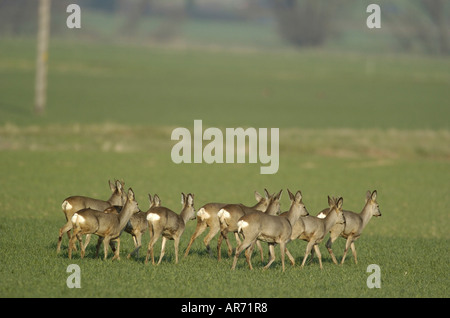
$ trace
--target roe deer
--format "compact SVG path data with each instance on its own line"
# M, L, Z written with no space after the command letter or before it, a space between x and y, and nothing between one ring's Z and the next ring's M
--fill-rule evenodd
M343 264L349 247L351 247L352 253L354 257L355 264L357 264L357 256L354 241L358 239L373 215L376 217L381 216L380 208L376 200L377 192L375 189L373 192L367 191L365 204L362 210L359 214L351 211L344 210L343 213L345 219L345 223L341 224L337 224L330 229L330 237L327 242L326 246L331 256L334 263L338 264L331 247L334 241L340 236L344 237L346 239L346 243L344 253L341 262ZM324 209L317 217L324 217L329 214L329 209Z
M138 204L135 199L135 195L132 189L130 188L127 194L127 199L121 213L106 213L91 209L85 209L75 213L71 219L74 227L74 231L71 239L69 243L69 258L71 258L72 250L76 239L80 240L81 250L81 258L83 258L85 254L85 250L81 242L81 235L88 234L95 234L101 237L104 245L104 259L107 260L108 246L111 240L116 240L118 243L113 259L120 259L119 255L120 251L120 236L127 223L133 214L138 212L139 210Z
M283 273L285 269L284 262L286 245L291 239L292 225L302 216L309 215L302 201L302 194L298 190L295 196L288 190L291 202L291 206L286 216L271 215L258 211L247 214L241 217L238 222L238 231L244 236L244 240L236 249L232 267L234 271L240 253L245 249L247 249L245 254L248 265L252 270L251 256L253 246L257 239L268 243L271 257L268 263L263 269L267 269L275 259L274 244L280 244L282 267Z
M191 237L188 245L185 252L184 257L187 256L194 241L199 236L209 227L210 229L208 233L205 237L203 241L210 256L212 256L212 252L210 248L210 242L214 236L218 233L220 229L220 225L219 220L217 215L220 209L227 205L226 203L207 203L200 208L197 213L197 225L195 231ZM230 249L231 246L227 237L226 242Z
M345 222L342 211L343 200L342 196L337 200L328 196L329 212L325 218L320 218L310 215L300 218L299 221L294 224L293 231L291 237L292 240L299 238L308 242L303 260L301 266L303 268L308 257L311 252L313 247L319 259L319 263L320 269L323 269L321 255L318 245L324 238L324 237L335 224L342 224Z
M165 207L154 207L149 210L147 216L151 238L148 247L145 263L147 264L150 253L151 255L153 265L155 264L153 247L160 236L163 236L162 241L161 252L158 264L159 265L165 253L165 244L168 239L174 240L175 254L175 263L178 264L178 249L180 238L184 231L187 221L195 219L194 199L194 195L189 193L187 196L182 192L182 201L183 208L180 215Z
M156 193L152 199L151 194L148 194L149 199L150 203L149 210L145 212L144 211L140 211L132 215L132 216L126 226L125 229L126 232L132 235L134 244L135 246L135 250L129 254L128 253L127 259L131 258L131 256L136 255L136 258L139 258L139 251L141 247L141 242L142 236L148 228L148 224L147 217L148 211L154 207L157 207L161 205L161 200Z
M198 210L197 215L197 225L194 233L191 237L188 245L184 255L186 258L194 241L199 236L209 227L210 229L208 233L205 237L203 241L210 256L213 256L210 247L210 242L215 235L220 231L220 222L218 216L218 212L224 207L229 204L225 203L208 203L203 206ZM269 197L266 189L266 197L264 197L255 190L255 198L258 203L253 207L257 207L260 205L268 205L269 201L268 202ZM230 243L228 237L225 237L226 242L228 249L229 255L231 255L232 248ZM221 248L218 245L218 254ZM219 259L220 261L220 255L218 255Z
M116 206L123 206L125 199L126 201L124 190L123 192L124 183L116 179L115 182L108 181L112 193L109 199L106 201L101 200L83 196L72 196L65 199L62 204L62 209L65 215L67 221L65 225L59 230L59 236L57 246L57 253L61 252L60 251L62 237L66 232L69 239L71 238L70 231L72 228L72 224L71 219L74 213L79 211L83 209L90 208L94 210L103 211L109 207ZM89 243L89 235L86 242Z
M273 200L273 195L271 196L266 189L264 189L265 197L261 196L258 192L255 192L255 197L258 202L255 206L249 207L242 204L229 204L223 207L218 213L221 234L218 239L218 243L217 247L218 251L218 259L220 262L221 256L221 245L223 238L227 239L229 231L235 233L235 238L238 245L241 242L237 233L238 229L237 223L242 216L256 210L263 212L267 210ZM277 209L275 204L273 204L269 214L273 215L279 212L279 204ZM259 241L257 244L260 251L262 260L263 260L263 252ZM230 245L228 245L228 255L232 256L232 250ZM282 191L281 189L277 196L279 200Z

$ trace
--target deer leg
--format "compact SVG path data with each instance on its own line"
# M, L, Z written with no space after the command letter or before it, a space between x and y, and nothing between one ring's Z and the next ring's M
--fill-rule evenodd
M136 258L139 258L139 250L141 246L142 234L143 233L139 232L134 235L133 238L134 242L135 240L135 247L134 251L128 254L127 257L129 259L130 259L132 255L136 255Z
M163 257L165 253L165 247L167 239L163 236L162 241L161 250L159 260L157 264L158 265L160 264Z
M269 244L270 258L268 264L263 268L265 269L269 268L269 267L273 262L275 259L275 253L274 244Z
M326 245L326 247L329 253L332 258L333 264L334 262L337 266L338 263L336 258L331 247L332 247L332 245L337 238L339 236L336 236L330 235L330 237L327 242Z
M230 251L231 243L229 246L228 233L229 232L227 227L223 227L225 228L221 229L220 234L218 240L217 246L218 256L218 261L222 260L221 259L221 246L223 239L225 239L227 243L228 249L228 255L230 255ZM240 244L240 240L237 240L237 245ZM232 254L232 251L231 252Z
M220 229L218 225L216 224L215 224L211 226L209 231L207 235L205 237L203 241L205 245L207 252L208 252L210 257L214 256L212 254L212 252L210 246L210 242L214 236L218 233Z
M301 267L302 268L303 268L308 257L314 244L313 240L309 241L306 248L305 255L302 262Z
M140 232L136 234L136 237L137 245L135 254L137 259L139 258L139 252L142 245L142 233Z
M352 236L348 236L345 247L344 253L341 261L341 264L342 266L345 260L346 255L350 246L353 241L353 240Z
M70 240L69 239L68 254L68 258L71 259L72 255L72 251L75 245L75 240L78 238L74 235L73 234Z
M283 242L280 242L280 250L282 265L282 270L284 273L285 269L285 256L286 246L285 242L281 241Z
M180 239L179 237L174 237L174 241L175 257L175 264L178 264L178 251Z
M61 244L62 240L62 235L63 237L64 233L67 233L67 235L70 242L71 237L70 232L70 231L72 228L72 222L70 221L68 221L64 226L60 228L59 233L59 235L57 247L57 253L61 252L60 251Z
M250 241L244 240L236 249L234 258L232 268L230 269L234 270L236 266L238 258L241 252L247 248L251 243Z
M159 238L159 233L157 236L156 233L151 233L151 239L148 245L148 248L145 263L146 264L148 263L148 259L151 254L152 264L155 265L154 258L154 254L153 247L156 242Z
M322 268L323 270L322 261L320 250L318 245L314 245L314 249L317 254L319 260L319 264L321 270Z
M114 252L114 256L112 260L116 260L114 259L120 260L120 238L115 239L117 240L117 247L115 251ZM110 246L112 242L113 241L110 241Z
M206 222L198 221L197 224L194 234L191 237L188 245L185 252L184 256L185 258L188 254L190 250L191 246L197 237L203 233L206 230L207 226Z
M291 254L287 248L286 246L285 252L286 250L286 255L287 255L293 267L295 264L295 260L293 256Z
M357 264L357 255L355 245L353 241L351 244L352 255L353 253L355 264Z
M109 237L104 237L103 243L104 249L104 260L107 260L108 251L110 239Z
M89 243L91 238L91 234L86 234L86 237L83 249L85 250Z
M82 235L78 233L77 232L76 236L80 246L80 252L81 258L84 258L85 254L85 247L82 242ZM75 233L74 234L75 236Z
M251 261L251 258L254 246L255 243L253 243L246 249L245 253L246 259L250 269L251 270L253 269Z
M260 252L261 262L265 261L264 260L264 255L262 247L260 241L259 242L257 239L256 244Z

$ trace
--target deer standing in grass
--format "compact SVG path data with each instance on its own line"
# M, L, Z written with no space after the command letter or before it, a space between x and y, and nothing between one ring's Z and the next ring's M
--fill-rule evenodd
M165 252L165 244L168 239L174 240L175 254L175 263L178 264L178 249L180 238L184 231L187 222L195 218L194 199L194 195L189 193L187 196L182 192L182 201L183 208L180 215L165 207L154 207L148 210L147 219L149 226L151 237L148 247L145 263L147 264L149 256L151 255L152 263L154 266L154 255L153 246L161 236L163 236L162 241L161 252L158 263L159 266Z
M236 243L237 241L238 246L241 242L238 235L238 228L237 223L242 216L255 211L266 212L271 207L267 214L274 215L279 212L279 205L277 206L275 202L271 206L271 202L273 202L274 196L269 194L265 188L265 197L261 196L258 192L255 192L255 198L257 199L258 203L252 207L245 206L241 204L229 204L225 206L218 212L218 216L220 224L220 234L217 247L218 251L218 259L220 262L221 256L221 245L223 238L227 239L229 231L235 233ZM263 251L259 242L257 242L258 249L260 250L261 258L263 261ZM228 255L232 256L232 250L231 245L228 245ZM281 195L282 190L280 190L275 200L278 201Z
M223 203L208 203L203 206L198 210L197 215L197 226L194 233L191 237L188 245L184 255L186 257L188 254L192 245L196 238L200 235L209 227L210 229L208 233L204 239L204 243L208 252L211 257L212 253L210 247L210 242L215 235L220 231L220 223L218 215L219 211L229 204ZM265 190L266 194L265 198L255 190L255 198L257 202L252 208L262 209L266 209L269 203L270 198L267 190ZM228 249L229 256L232 252L232 247L229 240L227 236L225 238ZM218 243L218 258L220 261L220 247ZM237 205L245 206L241 204Z
M343 265L349 246L351 248L355 263L357 265L357 255L354 243L360 236L365 227L373 216L377 217L382 215L376 200L377 192L375 189L373 192L367 191L365 204L360 214L350 211L343 210L343 215L345 219L345 223L337 224L330 229L330 237L327 242L326 246L331 256L334 263L338 265L338 263L331 247L334 241L340 236L346 239L346 243L344 253L341 262ZM325 217L330 213L328 209L324 209L317 217Z
M236 249L232 267L232 271L235 269L239 255L243 250L247 249L245 254L248 265L252 270L251 257L253 246L257 239L269 243L270 258L269 263L263 268L266 269L272 264L275 259L274 245L279 244L280 246L282 269L284 273L285 267L284 262L286 245L291 239L292 225L302 216L308 215L306 208L302 201L302 193L299 191L294 195L288 190L291 202L290 208L285 217L284 216L270 215L257 211L247 214L241 217L238 222L238 231L244 236L244 240Z
M125 195L126 196L123 190L124 183L117 180L114 182L109 181L109 185L112 192L110 198L106 201L101 200L83 196L72 196L65 199L62 204L62 209L65 215L67 221L65 225L59 230L59 236L57 246L57 253L61 252L60 251L62 237L66 232L70 241L71 236L70 231L72 228L72 224L71 219L75 212L77 212L83 209L90 208L94 210L103 211L108 208L114 206L123 206L125 199L126 201ZM85 243L85 249L89 240L89 235L87 238L87 243Z
M139 210L138 204L135 199L135 195L132 189L130 188L127 194L127 199L121 213L104 213L104 212L91 209L85 209L74 214L71 219L74 227L74 231L71 239L69 243L69 258L71 258L73 248L75 244L75 240L78 238L81 248L81 258L83 258L85 254L85 250L81 242L81 236L85 234L95 234L101 237L104 245L104 259L107 260L108 246L111 240L117 241L117 247L114 253L113 259L120 259L120 236L127 223L133 214L138 212Z
M150 205L149 210L145 212L144 211L140 211L132 215L130 219L125 228L126 232L132 235L134 244L135 246L135 250L129 254L128 253L127 259L131 258L131 256L136 255L136 258L139 258L139 251L141 247L141 242L142 236L148 228L147 214L153 207L157 207L161 205L161 200L156 193L152 199L151 194L148 194Z
M320 269L323 269L321 254L318 245L324 238L325 234L336 224L342 224L345 222L342 211L343 199L342 197L336 200L328 197L329 211L328 215L324 218L320 218L310 215L302 217L294 224L291 239L293 240L297 238L308 241L305 253L301 266L303 268L307 259L313 248L319 259L319 263Z

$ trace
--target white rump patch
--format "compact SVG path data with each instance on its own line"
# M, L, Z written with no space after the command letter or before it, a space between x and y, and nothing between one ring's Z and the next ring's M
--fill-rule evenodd
M318 218L322 219L326 218L326 214L322 212L318 214L317 217Z
M197 213L197 215L202 221L206 219L209 219L210 218L210 214L206 212L207 211L203 208L201 208Z
M242 229L248 226L249 224L249 223L243 220L240 220L240 222L239 220L237 224L238 228L238 234L241 230Z
M64 211L72 209L72 205L66 200L62 203L62 208Z
M149 213L147 216L147 220L150 222L158 221L160 218L161 217L157 214L153 213Z
M76 213L72 216L71 220L73 224L76 224L78 222L79 224L83 224L85 221L85 219L81 216Z
M218 215L219 219L223 221L226 217L227 219L231 216L229 212L224 209L221 209L218 213Z

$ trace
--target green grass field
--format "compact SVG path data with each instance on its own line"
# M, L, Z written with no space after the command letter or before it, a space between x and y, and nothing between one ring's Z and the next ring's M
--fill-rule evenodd
M50 52L48 104L46 114L37 118L33 113L34 43L28 40L2 40L0 44L0 215L0 297L449 297L449 224L450 134L449 130L450 60L419 57L345 54L320 51L281 51L259 52L255 50L166 49L150 47L90 44L53 41ZM355 265L350 254L343 266L335 266L322 243L324 268L321 272L316 259L302 270L299 266L307 243L301 241L290 242L288 246L297 263L282 273L279 256L269 270L262 271L263 265L254 252L254 270L250 272L242 254L235 271L230 270L232 259L225 256L221 262L208 256L202 242L204 234L194 243L189 256L175 266L172 241L168 243L164 260L160 266L143 265L149 234L144 235L140 258L127 260L126 256L133 248L131 236L123 233L120 262L95 259L93 242L82 260L77 252L71 261L67 257L67 237L63 241L63 251L56 255L57 232L65 222L60 203L68 196L77 194L105 198L109 196L107 181L118 177L134 189L141 209L148 208L147 193L158 193L165 206L180 212L180 192L195 193L195 207L214 201L253 203L253 192L266 188L273 192L288 188L292 191L302 190L305 204L312 215L327 205L327 195L344 196L344 208L360 212L366 191L377 189L382 218L372 218L357 245L359 263ZM193 119L203 119L203 127L280 127L280 168L275 175L259 175L260 164L174 164L170 158L172 128L182 126L193 130ZM81 289L68 289L66 266L74 263L81 267ZM381 289L369 289L366 284L368 264L379 264L381 271ZM196 221L190 221L180 243L181 257L195 228ZM342 257L344 240L340 238L334 245L335 256ZM285 191L282 197L282 209L287 210L290 202ZM215 253L216 238L211 244Z

